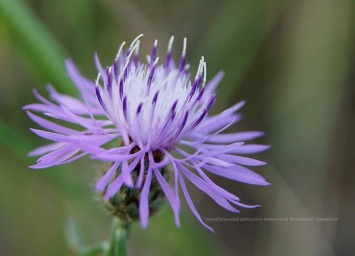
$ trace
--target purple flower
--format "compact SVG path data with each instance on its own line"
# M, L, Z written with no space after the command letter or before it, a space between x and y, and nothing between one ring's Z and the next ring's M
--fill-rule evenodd
M138 36L124 54L122 44L112 66L103 69L96 54L95 61L99 74L95 82L82 77L71 61L66 61L67 72L81 93L80 99L59 93L50 85L48 89L52 101L46 100L35 91L35 95L41 103L24 106L30 118L47 130L31 129L36 134L54 142L30 152L30 156L43 155L32 168L39 169L69 163L87 154L95 159L113 163L96 185L96 190L103 191L105 200L111 199L123 186L130 188L140 188L139 203L139 216L142 227L147 227L149 218L149 192L152 180L156 180L167 198L174 212L176 225L180 226L179 217L180 206L179 189L180 187L191 210L200 222L211 230L203 221L195 208L185 184L186 179L207 194L219 205L232 212L239 212L233 206L250 207L241 203L239 198L214 183L205 173L210 173L244 183L259 185L269 185L263 178L245 167L264 165L263 162L239 155L252 154L267 150L269 146L252 144L246 145L246 141L262 136L262 132L221 133L226 129L240 120L241 116L235 113L245 104L241 102L215 116L207 115L215 101L215 90L224 75L220 72L210 81L206 82L206 62L201 58L195 77L190 79L189 66L185 63L186 51L186 38L184 42L182 56L178 66L171 60L172 37L168 46L168 50L164 64L158 64L156 40L146 65L138 61L139 40ZM168 184L161 171L167 165L172 165L174 180L173 188ZM56 123L52 120L66 121L73 129ZM29 111L42 112L47 118L38 117ZM138 174L135 180L131 177L134 171Z

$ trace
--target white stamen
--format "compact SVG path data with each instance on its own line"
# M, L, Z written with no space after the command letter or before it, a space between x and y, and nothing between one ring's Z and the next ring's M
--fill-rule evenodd
M159 59L159 57L157 57L154 62L153 65L154 67L156 65Z
M126 42L123 42L119 48L118 53L116 55L115 60L119 60L118 59L120 56L121 50L122 52L123 46L124 46Z
M137 42L139 38L143 36L143 34L140 34L140 35L136 37L133 41L130 46L130 49L133 49L133 46L136 45ZM139 43L138 44L139 46Z
M199 77L198 76L202 74L203 61L203 57L202 57L199 63L199 65L196 73L195 80Z
M172 48L172 45L174 40L174 36L172 36L169 41L168 46L168 52L171 52Z
M135 44L131 50L129 55L126 57L125 62L123 69L124 70L126 70L127 66L128 66L132 55L135 50L139 45L137 44Z
M184 40L183 47L182 56L185 56L186 54L186 50L187 40L185 37Z
M204 87L206 83L207 72L206 69L206 62L204 62L203 65L204 71L204 75L202 87Z
M135 50L135 55L138 55L140 45L140 41L138 39L137 44L137 46Z
M101 73L98 73L98 75L96 79L96 85L99 86L100 84L99 85L99 80L101 76Z

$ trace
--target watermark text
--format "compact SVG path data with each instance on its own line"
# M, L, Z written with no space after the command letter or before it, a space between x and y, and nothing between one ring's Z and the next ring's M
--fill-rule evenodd
M333 222L338 221L338 217L205 217L204 220L210 222Z

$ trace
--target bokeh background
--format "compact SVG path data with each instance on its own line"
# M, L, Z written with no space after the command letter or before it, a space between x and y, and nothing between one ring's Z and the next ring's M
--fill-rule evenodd
M122 40L129 42L139 34L144 33L141 45L141 53L148 54L155 38L159 39L159 54L163 56L170 35L175 35L174 57L179 57L184 36L188 39L187 58L194 73L201 55L206 57L209 80L221 69L227 73L217 91L217 102L212 112L216 113L241 100L246 100L247 104L242 110L244 120L230 130L236 131L257 130L266 131L266 136L254 142L273 145L271 150L255 157L267 161L269 165L253 169L265 177L272 185L265 188L218 179L215 181L239 196L245 203L263 205L258 209L242 209L238 216L221 209L207 196L191 187L196 204L203 218L255 218L305 218L332 217L338 220L325 222L271 221L220 221L206 222L215 229L216 235L211 233L200 225L184 204L182 215L182 228L175 228L171 211L167 206L151 221L147 230L142 230L138 224L134 226L129 239L129 255L355 255L355 249L355 148L355 77L354 73L355 55L355 2L351 0L247 0L179 0L92 0L0 0L0 255L70 255L64 229L70 223L76 223L83 236L83 243L90 245L106 239L109 234L111 218L101 209L93 188L98 165L87 158L62 167L34 171L26 167L36 162L25 155L32 149L47 142L30 133L29 127L36 127L21 109L23 105L37 101L32 93L32 87L46 96L45 85L51 82L59 91L73 95L77 93L65 72L63 60L70 57L86 77L94 80L97 74L93 63L93 53L97 50L103 64L110 65Z

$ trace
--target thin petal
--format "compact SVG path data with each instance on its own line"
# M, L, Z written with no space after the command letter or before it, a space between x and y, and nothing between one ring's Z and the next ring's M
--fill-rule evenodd
M76 135L68 136L54 133L40 130L31 128L32 131L38 135L44 138L55 141L60 142L73 143L78 142L82 142L91 143L94 145L101 145L113 139L117 135L84 135Z
M66 64L67 71L69 76L80 91L84 98L88 100L89 102L90 103L96 106L98 105L96 100L95 91L95 84L91 81L81 76L80 72L77 69L71 60L66 60L65 64Z
M224 116L208 117L197 127L195 132L192 133L193 136L195 136L199 137L199 135L209 134L214 132L226 126L229 126L241 120L241 115L233 115L229 116Z
M206 157L199 155L199 157L203 162L203 163L207 164L211 164L217 166L226 167L230 167L234 165L230 163L222 160L218 158L210 157Z
M79 134L79 132L65 127L59 125L47 120L37 116L27 111L28 116L35 122L41 126L47 129L51 130L55 132L64 134L68 135Z
M239 154L250 154L259 153L264 151L270 148L270 146L268 145L264 145L250 144L248 145L244 145L237 147L233 148L230 152L229 150L228 153Z
M210 149L212 149L205 152L203 154L203 156L214 156L225 153L230 153L237 148L238 148L245 143L243 142L237 142L239 143L235 143L228 145L210 145L204 144L201 146Z
M103 191L108 184L110 180L116 171L120 163L121 162L115 162L109 169L105 174L104 176L100 178L100 179L96 184L96 190L100 192Z
M122 174L121 174L123 177L124 181L128 187L133 187L134 183L133 185L133 180L129 169L127 160L124 160L122 163Z
M53 143L51 144L36 148L36 149L30 152L29 152L28 156L32 157L35 156L43 155L50 152L54 151L61 148L61 147L65 146L65 143Z
M211 188L212 189L225 198L228 199L239 201L240 199L236 196L222 188L213 182L204 172L201 168L197 166L197 162L196 161L192 161L193 165L200 175L208 184Z
M45 113L45 112L57 110L58 108L58 106L55 106L36 103L37 104L30 104L23 107L23 110L27 110L39 112Z
M269 185L269 183L265 181L265 179L261 176L244 167L240 166L236 166L229 168L228 169L214 166L206 165L203 168L214 174L234 180L239 181L245 183L257 185Z
M144 229L145 228L148 226L149 218L149 191L151 183L152 175L152 170L148 170L147 176L145 181L144 182L143 188L140 196L139 205L139 212L141 225Z
M212 80L210 80L206 86L206 92L211 93L209 94L213 93L220 82L223 78L224 77L224 73L225 72L221 71L217 73Z
M179 173L179 178L181 187L187 202L191 210L195 216L200 222L203 225L207 228L214 233L214 230L212 228L205 224L197 211L189 194L182 176Z
M260 137L264 135L264 132L256 131L252 131L254 132L243 132L237 133L223 134L219 134L208 139L209 142L218 143L226 143L241 142L246 141Z
M232 155L226 154L221 154L217 156L220 159L227 162L235 163L243 165L252 166L258 166L265 165L266 163L262 161L256 160L254 159L241 156Z
M111 183L107 189L107 190L104 196L104 200L109 200L113 195L119 191L122 186L124 182L124 180L122 174L121 174Z
M72 145L66 145L61 148L46 155L37 160L37 164L33 166L30 167L36 169L51 167L54 166L68 163L73 161L85 155L87 153L81 153L83 154L76 155L80 150L80 148L76 146Z
M238 210L231 206L229 202L222 196L218 194L212 189L211 189L210 185L196 175L191 172L186 168L179 164L179 168L183 171L184 175L197 187L203 191L207 194L218 204L224 208L230 211L235 212L239 212Z
M178 226L180 226L179 215L179 203L174 192L170 186L163 177L160 172L156 169L155 168L154 172L161 186L173 210L175 218L175 221Z

